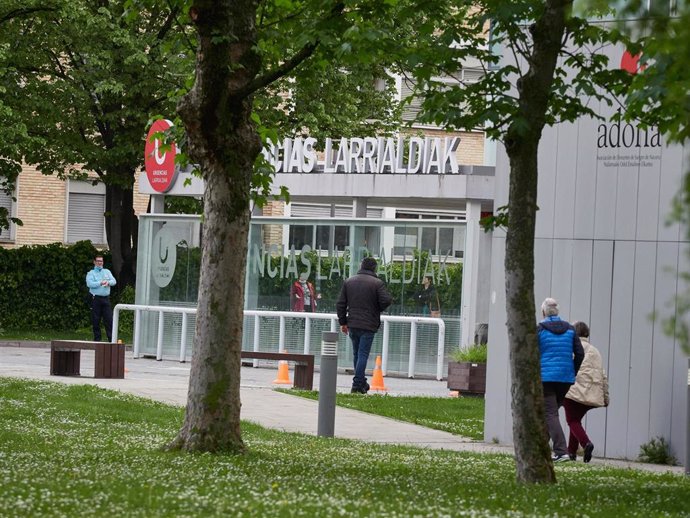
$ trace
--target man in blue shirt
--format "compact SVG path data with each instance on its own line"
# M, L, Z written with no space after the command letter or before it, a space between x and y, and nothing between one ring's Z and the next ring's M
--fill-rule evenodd
M94 268L86 274L86 284L91 294L91 313L94 341L101 341L101 330L100 323L102 318L104 323L108 340L110 343L112 340L112 312L109 299L110 293L110 287L116 285L116 281L111 272L107 269L103 268L103 255L98 255L94 257Z

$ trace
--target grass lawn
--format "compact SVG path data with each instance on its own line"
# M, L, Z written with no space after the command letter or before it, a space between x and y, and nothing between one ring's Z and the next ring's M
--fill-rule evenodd
M169 453L159 448L173 438L182 421L181 409L93 387L0 378L0 513L4 516L127 516L257 516L363 516L431 517L452 516L604 516L627 517L688 516L690 512L690 479L683 476L603 468L578 462L556 466L559 483L555 486L522 487L514 482L514 460L509 456L460 453L371 444L272 431L244 423L243 436L250 453L243 455Z
M371 394L367 395L338 393L336 397L336 405L396 419L451 433L476 440L483 440L485 399L476 397L447 398L404 396L392 396ZM284 392L312 399L318 399L318 391L307 391L287 389L278 389Z

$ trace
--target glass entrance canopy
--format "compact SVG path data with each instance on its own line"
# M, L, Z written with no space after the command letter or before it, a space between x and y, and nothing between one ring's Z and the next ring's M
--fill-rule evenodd
M386 314L406 316L430 316L429 304L434 311L439 306L445 329L444 361L448 353L460 344L460 316L462 285L462 260L465 248L466 223L455 220L423 219L371 219L254 217L251 222L245 278L245 310L291 312L283 317L246 315L244 321L243 349L250 350L258 345L260 351L278 351L280 344L288 352L311 352L318 358L322 331L337 329L336 322L328 319L304 319L295 297L301 277L313 286L313 309L318 313L335 314L335 305L344 280L357 272L362 258L372 256L379 260L378 276L386 282L394 301ZM200 217L189 215L147 214L140 217L136 299L136 304L175 307L196 307L201 254L202 224ZM419 322L414 333L409 322L391 322L389 326L386 373L408 373L411 334L415 335L413 357L414 375L432 375L436 373L438 326ZM163 316L163 356L169 358L179 358L182 328L182 315L168 313ZM156 355L159 320L158 313L142 312L139 322L140 350L144 355ZM339 367L352 368L352 357L348 339L339 334ZM195 318L191 315L186 326L186 356L191 357ZM376 356L382 353L384 333L378 332L369 358L372 369ZM260 325L255 325L255 318L260 318Z

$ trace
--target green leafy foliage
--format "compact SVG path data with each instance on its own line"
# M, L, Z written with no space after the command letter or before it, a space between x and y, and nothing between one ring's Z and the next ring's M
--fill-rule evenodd
M500 0L463 1L459 3L436 0L435 4L444 21L442 30L437 31L436 37L423 40L407 58L411 65L419 61L425 64L413 69L418 92L424 98L420 120L452 128L469 130L484 128L488 136L503 141L507 138L508 127L517 136L526 136L531 129L522 112L523 107L518 101L523 79L534 73L528 55L534 44L531 23L544 14L544 2L536 1L504 2ZM555 70L548 101L545 105L544 122L548 125L574 120L583 116L602 117L593 108L599 101L609 106L613 105L612 94L624 96L631 81L630 75L620 70L609 70L607 57L592 50L611 43L629 43L626 35L601 24L591 24L586 18L572 14L566 18L566 43L574 45L577 51L560 46L561 61ZM481 67L485 74L476 81L464 80L463 69L469 66ZM501 63L499 50L514 58Z
M0 327L5 330L12 329L37 330L42 329L67 330L88 327L90 320L90 311L86 301L88 292L85 282L86 273L93 267L93 260L96 250L90 242L82 241L70 246L55 244L40 246L29 246L12 249L0 248ZM107 269L110 262L109 253L103 253Z
M473 344L471 346L455 350L451 353L450 357L453 361L460 362L482 363L486 363L488 351L488 344Z
M134 282L134 217L131 195L135 174L143 164L143 147L148 121L157 113L174 113L175 101L168 93L180 89L193 68L192 55L186 36L186 12L171 3L132 1L93 2L85 0L52 0L48 2L24 2L5 0L0 4L0 93L0 187L11 192L23 163L34 165L44 174L83 179L90 173L106 184L106 225L110 248L122 270L114 272L126 283ZM0 226L7 223L6 214L0 212Z
M677 460L671 453L670 446L666 441L664 437L659 436L652 439L648 442L640 446L640 454L638 458L638 461L656 464L673 465L677 465Z

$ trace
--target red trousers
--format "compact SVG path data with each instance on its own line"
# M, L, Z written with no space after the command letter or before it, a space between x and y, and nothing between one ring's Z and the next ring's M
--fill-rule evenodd
M563 406L565 410L566 420L570 431L568 445L568 453L572 455L576 454L578 447L578 443L584 448L585 445L591 442L581 422L587 412L594 407L583 404L567 398L563 400Z

